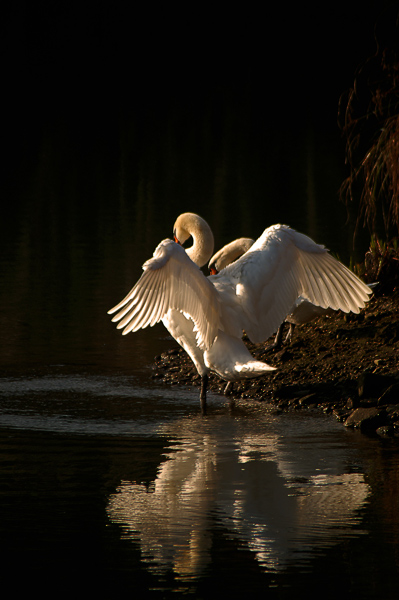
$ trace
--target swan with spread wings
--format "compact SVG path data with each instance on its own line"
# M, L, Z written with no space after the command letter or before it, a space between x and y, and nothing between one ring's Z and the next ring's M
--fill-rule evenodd
M112 320L126 334L162 321L171 334L190 356L201 378L201 408L205 412L208 375L211 370L228 382L263 375L276 368L254 359L242 340L244 330L253 343L263 342L276 332L299 296L320 307L358 313L368 300L371 290L345 266L329 254L326 248L287 226L278 224L267 228L244 255L217 274L206 277L199 268L208 262L213 253L214 241L212 231L204 219L193 213L183 213L174 224L174 240L164 239L156 248L153 257L144 263L142 276L125 298L108 312L115 315ZM181 245L191 236L194 244L186 250Z

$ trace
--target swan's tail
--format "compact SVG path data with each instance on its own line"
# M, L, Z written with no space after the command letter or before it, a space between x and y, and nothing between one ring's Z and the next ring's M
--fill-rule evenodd
M218 335L210 350L204 353L204 359L206 366L227 381L233 381L245 378L250 378L262 376L276 369L268 364L255 360L241 339L229 335L219 330Z
M261 362L252 360L242 364L236 364L234 368L240 378L248 378L257 377L263 375L268 372L277 370L276 368L271 366L266 363Z

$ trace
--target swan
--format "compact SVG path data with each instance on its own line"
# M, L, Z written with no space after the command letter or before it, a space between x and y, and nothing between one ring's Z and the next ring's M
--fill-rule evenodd
M200 269L212 256L214 244L213 234L207 222L196 213L184 213L177 218L173 228L174 240L164 239L156 248L152 257L144 263L141 277L124 299L108 311L125 335L161 321L191 358L201 378L200 400L202 412L206 413L206 396L208 375L211 370L228 382L259 376L275 370L271 365L253 359L242 339L244 329L252 343L259 343L268 339L285 319L296 299L300 296L319 306L358 313L368 300L371 290L347 268L329 254L325 247L285 225L278 224L267 228L245 254L217 274L206 277ZM193 245L185 251L182 245L192 236Z
M289 324L289 329L284 342L291 342L294 329L297 326L305 324L310 322L318 317L334 313L333 309L329 307L325 308L314 304L300 295L294 303L285 319L278 328L275 338L274 343L265 350L268 351L281 348L282 343L282 338L285 324ZM208 267L210 274L214 275L218 273L227 266L246 253L255 242L252 238L241 237L227 244L214 254L208 263ZM376 287L377 283L366 284L371 291Z
M278 328L274 342L267 350L271 350L280 348L282 344L282 337L284 329L284 325L288 322L289 330L284 342L291 341L295 326L302 325L311 321L320 316L335 312L330 308L325 308L316 305L304 298L300 296L296 300L285 319ZM256 242L251 238L242 237L235 240L224 246L217 252L213 255L208 264L209 271L211 275L215 275L238 258L240 258Z
M211 275L215 275L238 258L239 258L256 242L251 238L242 237L237 239L222 247L219 251L215 253L209 261L208 266Z

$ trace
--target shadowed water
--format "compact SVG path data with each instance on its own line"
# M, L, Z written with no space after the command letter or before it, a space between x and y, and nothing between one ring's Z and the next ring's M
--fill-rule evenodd
M3 582L15 577L21 569L28 578L17 583L17 589L26 590L39 578L45 592L63 580L63 590L72 591L75 587L93 594L145 590L149 597L168 597L172 590L204 595L223 582L227 594L244 593L250 576L252 592L287 597L303 588L331 599L344 587L366 598L374 598L375 586L384 591L383 598L394 598L398 534L396 483L399 464L398 450L344 429L338 422L319 413L303 414L277 413L264 402L231 402L212 394L209 399L209 417L199 415L198 390L142 386L139 377L83 374L2 378L0 382L0 430L1 540L6 553Z

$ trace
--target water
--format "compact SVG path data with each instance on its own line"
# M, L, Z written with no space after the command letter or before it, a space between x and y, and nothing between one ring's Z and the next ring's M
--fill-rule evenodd
M395 442L369 439L318 413L277 414L265 403L230 403L223 397L210 395L208 417L200 417L198 388L158 387L151 378L154 356L176 345L161 325L123 338L106 314L134 284L159 241L170 236L176 215L187 210L199 212L213 228L217 248L239 236L258 237L267 225L284 222L324 243L345 260L364 254L369 240L360 238L353 249L353 225L336 196L345 173L342 142L335 128L336 98L326 93L316 124L307 119L318 101L313 94L308 112L302 111L310 96L299 94L281 71L276 95L259 83L253 88L235 82L228 94L217 74L211 94L194 84L170 82L165 74L162 103L157 84L143 92L137 75L133 109L118 112L97 90L75 96L70 86L73 69L59 71L55 82L67 91L63 106L56 103L52 79L33 69L32 82L39 74L43 92L22 111L12 111L0 193L6 208L0 221L0 509L1 578L4 588L53 598L65 593L113 598L122 593L148 598L207 597L222 586L226 597L291 598L303 592L310 598L336 598L344 590L362 598L396 598L399 570L398 449ZM299 104L290 104L293 92Z
M397 448L344 429L338 422L321 414L276 414L270 406L256 402L230 404L226 399L211 394L207 418L199 415L197 390L142 387L137 377L66 374L3 378L0 383L1 506L0 537L4 552L2 581L23 592L38 588L44 593L81 591L108 597L125 592L165 598L190 592L197 598L206 597L215 586L223 585L227 595L240 598L249 585L255 597L289 598L305 588L311 596L335 597L343 588L364 598L395 598L398 567L398 516L397 479L399 460Z

